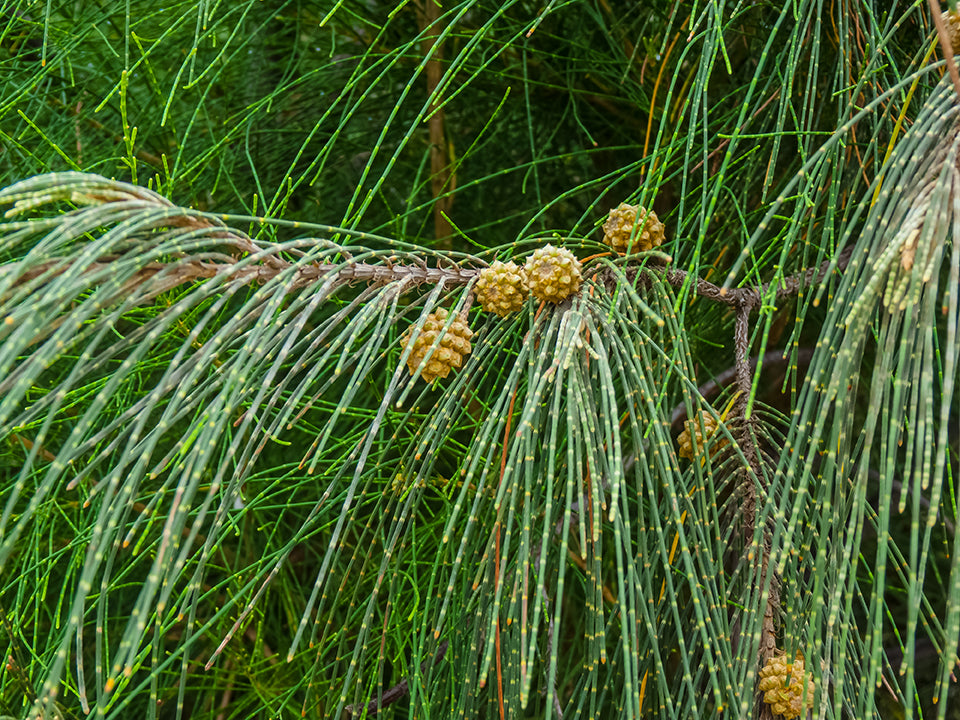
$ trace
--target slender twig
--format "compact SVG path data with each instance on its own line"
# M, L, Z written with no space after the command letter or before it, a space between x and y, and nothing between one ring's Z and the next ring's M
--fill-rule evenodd
M257 264L241 266L231 261L213 262L198 260L183 259L169 263L155 262L146 264L131 276L118 296L126 297L132 289L141 290L143 298L149 298L187 283L223 276L242 284L269 282L293 265L281 260L279 265L271 266ZM318 263L297 268L294 277L287 285L290 290L300 289L335 273L343 284L355 283L382 284L403 280L415 285L444 283L452 286L468 284L480 271L473 268L451 268L423 267L416 265L383 265L363 263L340 265ZM55 258L26 269L12 285L16 287L47 274L51 277L69 267L71 261L65 258ZM108 270L111 265L110 261L89 263L85 268L90 275ZM7 272L15 272L13 263L7 266Z
M956 92L960 99L960 73L957 68L954 58L954 50L951 42L949 33L944 23L939 7L939 3L934 0L928 0L931 16L935 26L940 44L943 51L950 76Z
M756 414L747 414L752 385L749 351L750 317L752 309L760 300L760 294L743 293L736 296L740 301L736 307L734 335L736 384L739 391L732 420L734 437L746 460L747 468L740 472L739 489L743 497L743 512L739 523L747 558L752 558L752 564L755 569L755 588L762 593L763 587L769 587L764 607L757 661L762 667L774 654L776 647L776 621L780 606L780 579L771 572L770 563L771 541L769 529L757 510L762 491L757 486L763 482L762 461L755 434ZM771 717L770 705L758 702L757 711L759 720L766 720ZM761 551L756 553L753 543L759 528Z
M737 309L734 333L735 361L737 387L741 394L737 402L745 409L752 385L751 378L749 356L749 319L754 303L745 297Z
M832 268L841 271L845 270L853 248L847 247L833 260L825 260L818 266L784 278L775 283L776 291L775 299L780 300L796 295L802 288L816 285L823 281ZM691 282L697 295L706 299L733 307L737 307L745 303L750 303L752 309L768 294L774 283L764 283L758 288L733 288L724 290L722 287L697 277ZM690 282L688 272L659 265L646 265L646 266L628 269L628 278L633 277L644 287L648 287L653 277L659 277L675 288L681 288Z
M365 708L367 715L378 714L381 709L405 697L409 691L409 680L405 679L387 690L377 699L373 699L358 707L353 705L346 706L345 711L350 716L363 714ZM434 666L441 662L448 648L448 640L442 640L432 661ZM431 660L427 659L420 663L420 673L426 672Z

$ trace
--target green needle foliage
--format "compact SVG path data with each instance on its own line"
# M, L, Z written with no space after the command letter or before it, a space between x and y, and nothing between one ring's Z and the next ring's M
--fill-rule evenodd
M611 2L607 0L348 2L317 1L21 2L0 4L0 358L0 716L28 718L775 718L960 718L960 549L956 476L960 465L960 100L943 53L950 35L936 8L910 2ZM579 257L582 285L558 304L532 298L504 318L484 310L475 290L481 271L496 261L523 263L548 242ZM667 230L663 245L622 255L600 241L607 212L624 202L655 210ZM473 332L450 373L428 384L420 372L446 362L455 321ZM794 675L769 677L770 660L793 661Z

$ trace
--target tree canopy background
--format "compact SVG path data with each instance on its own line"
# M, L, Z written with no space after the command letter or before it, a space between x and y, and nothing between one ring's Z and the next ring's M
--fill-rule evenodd
M951 20L921 2L494 2L60 1L0 5L0 201L9 212L0 230L0 614L0 713L20 717L527 717L771 717L757 678L769 659L803 657L814 718L960 718L955 677L960 626L960 543L957 539L957 322L960 317L960 112L947 64ZM528 299L522 311L500 319L473 301L479 270L497 260L523 262L545 243L570 249L583 263L581 292L557 305ZM462 368L430 385L406 365L415 339L438 307L461 313L474 334ZM652 251L622 256L603 244L601 223L623 201L657 212L667 240ZM699 429L688 458L678 455L683 430Z

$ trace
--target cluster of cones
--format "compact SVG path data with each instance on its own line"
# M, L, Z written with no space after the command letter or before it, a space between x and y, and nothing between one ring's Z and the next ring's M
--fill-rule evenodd
M530 295L538 300L558 304L579 290L582 278L580 260L569 250L548 244L534 252L522 267L511 261L505 263L498 261L480 271L474 290L475 299L484 310L504 317L521 309ZM441 309L428 315L417 333L412 326L401 339L403 349L413 343L407 362L411 374L419 373L426 382L447 377L451 369L459 368L471 350L470 340L473 334L463 316L448 321L448 310ZM646 251L658 246L664 241L664 227L654 212L623 203L610 212L607 220L603 225L605 243L619 253ZM425 365L420 366L433 348Z

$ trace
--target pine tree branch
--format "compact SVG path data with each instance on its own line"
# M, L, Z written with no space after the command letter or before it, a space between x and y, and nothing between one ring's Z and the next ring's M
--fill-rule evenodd
M691 283L697 296L736 308L746 304L751 310L760 304L762 298L768 294L772 286L776 287L776 299L781 300L795 295L803 288L819 285L834 268L841 272L847 268L852 251L852 246L843 249L834 260L824 260L819 267L808 269L782 279L774 283L764 283L759 289L749 288L734 288L725 290L721 287L699 277L691 278L687 271L651 264L629 269L627 276L637 278L642 286L649 288L650 276L659 276L677 290Z

